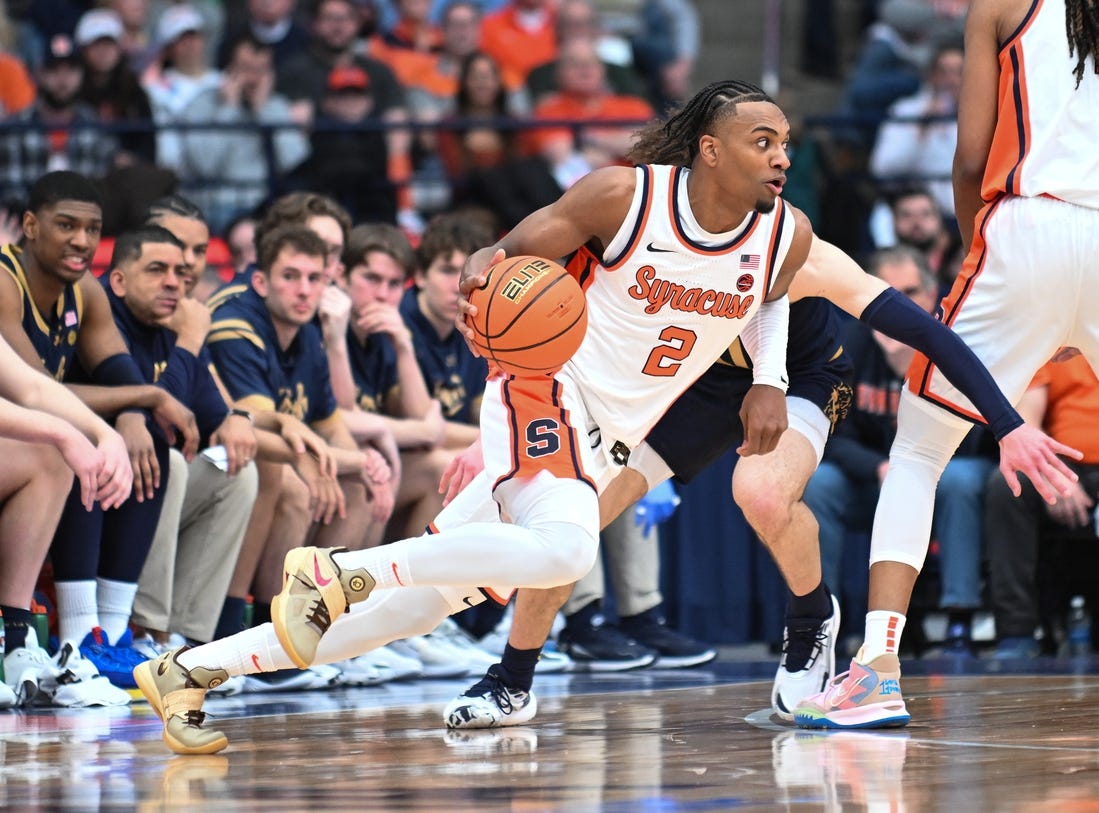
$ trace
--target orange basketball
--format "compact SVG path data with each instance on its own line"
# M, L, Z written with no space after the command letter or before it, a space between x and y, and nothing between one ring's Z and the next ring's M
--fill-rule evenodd
M583 340L587 325L587 312L584 294L576 280L558 263L536 256L518 256L505 259L489 269L486 284L472 292L469 299L478 310L477 316L468 320L474 334L474 342L484 356L495 363L505 372L518 376L533 376L557 371L571 358Z

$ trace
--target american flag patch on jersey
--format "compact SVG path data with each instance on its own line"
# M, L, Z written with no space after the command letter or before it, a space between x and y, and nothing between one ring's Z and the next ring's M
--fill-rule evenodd
M73 311L70 310L65 312L64 318L64 322L66 327L74 327L77 323L77 314Z
M760 255L756 254L740 254L739 268L742 270L758 271L760 264Z

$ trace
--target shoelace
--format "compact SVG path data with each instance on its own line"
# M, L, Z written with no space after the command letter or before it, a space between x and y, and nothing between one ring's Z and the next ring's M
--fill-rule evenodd
M801 671L812 666L820 655L827 637L825 630L825 622L812 624L795 624L787 627L787 635L783 649L783 653L787 670L793 672ZM799 665L797 669L791 669L790 665Z
M514 708L511 695L508 688L494 671L490 670L481 680L465 692L466 696L473 697L482 696L486 694L490 695L495 703L504 714L510 714Z
M332 623L330 614L326 604L322 598L317 598L311 605L305 622L312 625L323 635L328 630Z

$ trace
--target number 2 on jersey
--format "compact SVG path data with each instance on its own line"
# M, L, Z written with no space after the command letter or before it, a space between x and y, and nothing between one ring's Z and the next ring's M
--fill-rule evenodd
M693 331L675 326L668 326L663 329L659 335L660 341L669 343L656 346L651 351L643 368L643 372L648 375L670 377L677 373L682 361L689 355L697 339L697 334Z

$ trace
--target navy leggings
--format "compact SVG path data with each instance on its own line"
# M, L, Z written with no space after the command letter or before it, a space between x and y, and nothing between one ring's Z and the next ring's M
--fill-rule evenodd
M154 446L161 473L160 487L156 490L153 498L140 503L131 495L121 506L105 512L97 504L90 513L81 505L79 483L75 480L53 540L50 553L55 581L87 581L100 577L122 582L136 583L152 543L159 519L169 475L168 445L154 433Z

